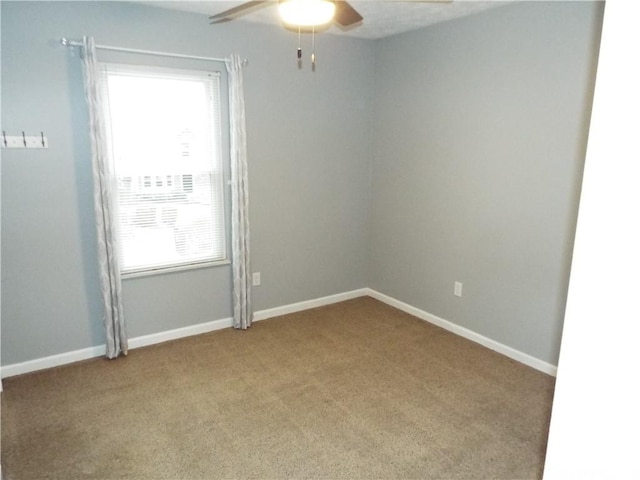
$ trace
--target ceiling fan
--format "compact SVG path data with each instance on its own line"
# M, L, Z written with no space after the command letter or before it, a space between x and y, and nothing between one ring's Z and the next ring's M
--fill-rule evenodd
M209 17L211 24L228 22L255 10L275 4L279 5L280 14L285 24L307 27L324 25L332 22L342 29L347 29L363 22L363 16L346 0L251 0ZM404 3L452 3L454 0L376 0L376 1Z
M279 13L286 29L298 29L299 43L297 53L299 63L302 55L300 44L300 35L302 31L312 33L315 48L315 33L328 28L332 23L343 30L354 28L363 23L363 17L347 0L251 0L217 14L209 17L211 24L225 23L261 8L277 4L279 9ZM396 1L420 3L449 3L453 0L394 0ZM312 65L315 69L315 50L311 56Z
M312 27L319 27L333 22L338 26L344 28L359 24L364 18L345 0L278 0L279 12L284 22L289 26ZM275 4L275 0L252 0L209 17L211 24L228 22L260 8Z

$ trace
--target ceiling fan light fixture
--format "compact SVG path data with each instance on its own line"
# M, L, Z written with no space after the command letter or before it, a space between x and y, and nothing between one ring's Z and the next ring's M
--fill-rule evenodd
M336 7L334 1L328 0L280 0L279 5L279 13L283 21L290 25L303 26L315 26L327 24L333 19Z

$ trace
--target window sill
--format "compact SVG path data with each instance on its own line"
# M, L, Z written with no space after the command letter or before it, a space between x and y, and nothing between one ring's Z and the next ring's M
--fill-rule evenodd
M231 261L227 259L224 260L191 264L179 265L148 270L129 272L121 274L121 279L124 280L143 277L159 275L183 271L222 266L230 265Z

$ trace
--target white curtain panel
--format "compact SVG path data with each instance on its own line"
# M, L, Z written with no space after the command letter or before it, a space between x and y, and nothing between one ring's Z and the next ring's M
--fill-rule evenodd
M106 141L106 129L103 115L100 84L100 73L94 39L90 37L83 37L83 63L85 94L89 111L90 131L92 150L92 161L94 188L94 203L96 222L100 280L104 309L103 319L106 333L106 356L111 359L128 353L128 345L123 314L120 270L116 242L116 233L114 227L114 177L111 172Z
M253 312L251 302L251 281L249 227L249 196L244 95L242 65L242 61L238 55L234 54L225 62L228 71L229 91L230 126L230 139L232 222L232 262L233 284L233 327L239 329L246 329L250 327L253 319Z

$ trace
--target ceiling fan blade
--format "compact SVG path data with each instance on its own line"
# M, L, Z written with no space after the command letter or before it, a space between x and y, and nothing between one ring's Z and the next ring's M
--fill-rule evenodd
M264 4L273 3L272 0L253 0L244 3L238 6L209 17L210 24L224 23L232 20L239 16L250 12L260 7L267 6Z
M342 27L346 27L357 24L363 20L363 18L347 1L343 0L336 0L336 9L334 18L334 22Z

